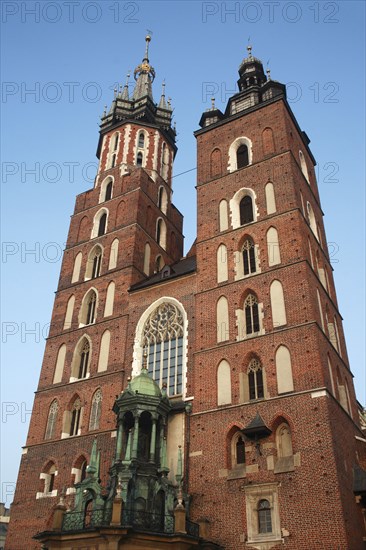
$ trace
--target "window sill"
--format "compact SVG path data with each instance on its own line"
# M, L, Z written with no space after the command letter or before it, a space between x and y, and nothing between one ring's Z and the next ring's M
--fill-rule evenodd
M242 466L236 466L229 471L228 474L227 479L230 480L237 479L241 479L246 477L246 466L244 465Z

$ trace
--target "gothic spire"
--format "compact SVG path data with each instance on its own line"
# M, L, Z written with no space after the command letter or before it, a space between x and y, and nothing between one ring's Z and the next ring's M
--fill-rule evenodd
M165 79L162 84L162 92L160 100L158 107L162 109L167 109L167 105L165 97Z
M154 68L150 65L148 56L149 48L149 44L151 40L151 36L148 34L145 38L146 43L145 54L141 64L137 66L134 72L134 77L136 81L136 85L133 94L133 100L139 99L148 95L152 101L153 100L152 91L152 83L155 77L155 72Z

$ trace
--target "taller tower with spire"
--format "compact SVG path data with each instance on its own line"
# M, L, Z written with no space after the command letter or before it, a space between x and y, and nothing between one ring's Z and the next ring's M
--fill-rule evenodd
M146 37L145 57L135 71L136 84L131 96L127 84L115 93L111 108L102 115L98 148L99 168L94 188L78 196L70 226L45 354L12 510L7 550L39 549L42 540L49 549L128 548L132 539L141 548L190 548L237 550L281 550L362 549L365 540L366 478L366 438L361 426L334 284L309 138L301 129L286 99L286 86L272 79L250 47L239 68L238 89L222 112L213 104L202 116L197 132L197 240L183 258L182 216L171 202L172 167L176 149L171 107L165 98L165 83L158 105L151 94L155 73L149 61L150 36Z

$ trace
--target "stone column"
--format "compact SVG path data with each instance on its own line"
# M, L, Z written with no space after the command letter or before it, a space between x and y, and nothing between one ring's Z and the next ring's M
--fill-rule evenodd
M132 447L131 459L136 459L137 457L138 444L139 434L139 415L135 415L135 421L133 434Z
M152 429L151 436L150 449L149 462L154 462L155 460L156 439L156 427L157 421L156 419L152 419Z

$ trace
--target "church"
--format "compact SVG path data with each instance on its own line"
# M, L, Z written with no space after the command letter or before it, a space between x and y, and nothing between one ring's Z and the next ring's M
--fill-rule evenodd
M158 103L153 98L154 69L150 62L150 35L146 36L144 59L134 70L135 84L132 94L127 83L115 92L111 107L102 114L97 152L99 167L93 188L76 196L28 436L23 452L6 543L6 550L142 550L149 549L264 550L360 550L366 547L366 434L361 423L334 284L309 138L300 128L286 98L286 86L272 79L250 47L239 67L238 88L223 112L214 105L203 113L195 134L197 142L197 237L188 253L183 256L183 216L172 202L173 163L177 150L172 106L163 89Z

